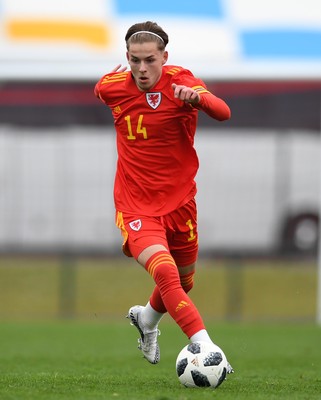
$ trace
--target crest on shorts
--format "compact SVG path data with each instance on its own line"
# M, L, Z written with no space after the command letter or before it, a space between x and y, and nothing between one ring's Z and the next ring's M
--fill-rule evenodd
M141 219L136 219L138 220L135 220L129 223L130 228L135 231L139 231L141 228L142 224Z
M146 98L147 102L151 108L155 109L160 105L161 101L161 93L159 92L153 92L149 93L146 93Z

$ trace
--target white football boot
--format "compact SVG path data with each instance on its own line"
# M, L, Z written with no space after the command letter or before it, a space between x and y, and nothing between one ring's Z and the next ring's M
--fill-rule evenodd
M234 370L229 362L227 362L227 374L235 373L234 372Z
M139 305L135 305L129 309L127 317L131 321L130 323L138 329L140 336L138 340L138 349L142 351L144 357L152 364L157 364L160 360L160 351L157 339L160 334L160 332L157 327L151 331L147 329L144 326L141 320L141 313L144 307Z

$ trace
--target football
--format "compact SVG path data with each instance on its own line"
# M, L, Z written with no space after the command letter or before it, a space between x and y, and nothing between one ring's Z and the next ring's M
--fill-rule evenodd
M187 387L208 387L214 389L216 388L225 380L227 372L227 360L223 351L216 345L199 341L186 345L180 352L176 361L176 371L180 382Z

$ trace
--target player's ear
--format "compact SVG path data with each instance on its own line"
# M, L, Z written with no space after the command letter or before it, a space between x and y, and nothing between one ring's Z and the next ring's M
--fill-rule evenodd
M127 51L126 54L127 61L129 61L129 55Z
M168 52L166 51L164 51L163 55L163 59L162 63L163 65L167 62L168 58Z

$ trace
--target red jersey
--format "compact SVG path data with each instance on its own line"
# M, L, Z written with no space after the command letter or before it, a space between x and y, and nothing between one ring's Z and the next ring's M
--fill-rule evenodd
M220 120L229 119L230 111L225 102L207 91L205 85L201 80L194 77L190 71L176 66L163 66L162 76L152 89L148 91L140 91L136 85L130 71L110 73L102 77L95 87L95 95L101 99L112 111L117 137L118 160L114 188L114 196L116 209L123 212L153 216L165 215L187 203L196 193L196 185L194 180L199 164L198 159L194 146L194 137L196 129L198 109L202 109L213 118ZM196 107L175 98L173 94L172 83L188 86L198 91L201 99Z

